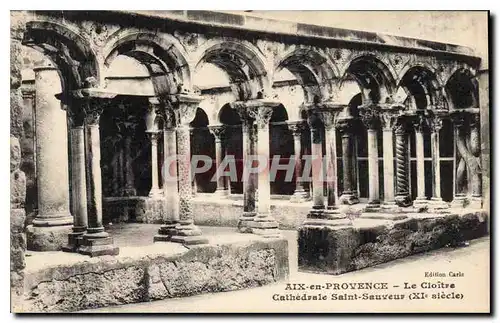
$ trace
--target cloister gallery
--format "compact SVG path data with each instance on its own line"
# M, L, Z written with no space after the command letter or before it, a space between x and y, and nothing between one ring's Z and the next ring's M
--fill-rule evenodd
M489 187L489 125L488 86L477 77L480 59L466 47L428 41L217 12L180 11L176 12L18 12L12 12L11 41L11 230L12 240L19 236L18 265L11 268L13 281L25 279L23 237L26 233L27 249L38 255L61 250L88 256L120 256L121 251L105 228L120 223L157 223L157 233L148 238L155 246L176 243L187 246L212 244L199 225L233 227L236 234L253 236L271 249L282 241L280 229L299 230L299 269L333 273L342 273L486 234ZM390 242L402 248L394 254L380 256L380 245L395 232L404 232L402 240L415 242L410 247L403 241ZM249 172L251 155L275 164L278 173L271 181L268 171ZM211 164L202 172L192 171L191 156L206 156ZM23 281L18 295L30 293L38 283ZM165 160L175 156L173 167ZM369 231L383 225L386 231ZM165 180L166 169L174 180ZM320 162L306 162L308 157Z

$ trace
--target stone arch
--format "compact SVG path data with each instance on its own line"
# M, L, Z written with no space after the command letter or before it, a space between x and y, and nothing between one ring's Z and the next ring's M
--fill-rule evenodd
M198 69L202 64L207 63L213 64L227 73L231 83L232 90L236 93L238 100L246 100L268 95L270 91L270 83L268 70L266 66L266 60L256 47L246 42L226 41L221 41L213 43L211 42L200 50L200 56L194 68Z
M464 67L456 68L448 79L444 88L448 104L450 109L475 108L479 108L478 93L478 86L476 78L475 80L475 75L472 69Z
M377 103L391 100L396 88L396 79L395 75L388 66L379 58L376 55L365 53L352 58L343 72L341 79L341 85L347 80L356 80L362 90L364 101Z
M63 92L79 89L85 87L98 87L100 79L98 61L95 54L85 39L76 32L66 27L56 23L44 21L30 21L26 23L26 29L23 37L22 44L37 50L52 60L59 70L59 74L62 82L62 88Z
M217 119L219 123L229 125L237 125L241 124L241 118L239 114L232 108L231 107L229 102L221 106L217 113Z
M421 63L406 65L405 67L401 72L398 81L398 90L396 94L395 100L400 103L404 99L397 97L400 92L400 87L404 90L406 94L405 100L411 100L413 109L425 109L429 108L431 109L437 105L439 100L441 87L437 79L435 70L431 67ZM411 101L407 101L408 105Z
M134 58L146 66L151 76L154 88L157 95L166 94L175 94L182 91L191 90L191 73L187 58L187 54L181 44L172 37L149 33L124 31L115 33L108 42L104 50L104 63L107 68L117 55L125 55Z
M275 72L279 71L284 68L288 69L297 79L304 89L305 97L305 102L312 102L315 96L322 98L329 98L332 88L331 81L339 76L338 70L336 66L332 64L331 60L325 55L319 51L308 48L298 48L293 50L286 54L280 59Z

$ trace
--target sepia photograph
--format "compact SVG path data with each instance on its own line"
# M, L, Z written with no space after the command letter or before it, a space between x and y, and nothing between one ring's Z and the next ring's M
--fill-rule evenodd
M10 10L10 313L419 313L490 313L490 166L489 11L372 11L68 10Z

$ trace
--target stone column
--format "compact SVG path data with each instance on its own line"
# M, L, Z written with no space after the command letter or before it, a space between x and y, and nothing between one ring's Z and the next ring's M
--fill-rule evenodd
M303 133L305 128L305 124L301 121L297 121L295 122L290 122L288 125L293 134L294 142L294 165L295 169L296 187L294 193L290 199L291 202L296 203L300 203L308 200L309 196L308 192L304 189L304 185L301 179L302 175L302 153L301 151L302 147L301 142Z
M60 82L57 68L50 66L35 68L36 110L35 130L36 136L36 161L38 192L38 213L31 226L27 226L27 246L28 250L45 251L59 250L65 245L73 223L73 218L70 213L69 205L69 189L67 129L66 111L61 109L61 103L54 95L60 91Z
M63 249L64 251L73 252L77 251L81 238L85 232L88 224L87 205L86 177L85 164L85 150L84 129L83 125L84 119L84 115L82 107L73 103L68 109L68 112L71 129L70 137L71 141L71 182L72 186L71 197L72 212L74 219L72 231L68 236L68 244Z
M242 154L243 162L243 214L239 219L238 226L238 230L243 233L252 233L252 223L256 214L256 184L257 186L256 174L249 174L248 169L252 166L249 160L250 156L256 155L256 129L252 119L245 119L244 115L239 115L242 119L242 132L243 152ZM234 106L238 111L245 108L239 108L236 103Z
M177 163L177 156L175 122L174 112L163 108L164 129L163 133L164 137L164 158L162 168L164 204L164 210L165 214L164 223L160 228L157 235L156 234L153 241L170 241L172 237L176 235L176 227L179 222L179 201L178 186Z
M258 172L257 199L257 214L251 224L252 233L268 238L280 236L277 222L271 214L270 174L269 173L269 122L274 108L279 105L279 102L260 100L246 101L246 112L248 117L254 120L257 129L257 145L256 150L259 161L265 163L264 169Z
M341 213L338 207L337 170L336 134L336 126L338 116L346 106L340 105L334 105L323 103L321 108L319 109L321 119L325 129L325 150L326 163L327 207L322 216L324 221L320 221L308 219L304 224L315 225L324 225L340 227L350 226L351 222L347 217L345 213Z
M125 133L124 142L124 172L125 186L123 196L136 196L136 191L134 181L134 175L132 162L131 145L133 133L132 129L126 129Z
M325 210L324 189L323 161L322 144L323 137L322 134L323 127L319 113L314 111L308 111L308 122L311 135L311 161L312 165L311 169L312 179L312 196L313 206L307 217L313 219L321 219Z
M408 120L407 116L401 116L395 126L396 173L396 195L395 200L398 206L403 207L409 207L412 203L409 190L409 170L408 149L409 151L408 142Z
M214 136L215 140L215 146L216 178L217 178L215 194L219 196L223 196L227 195L225 188L225 184L224 181L225 179L222 175L222 171L218 169L222 162L223 154L223 148L222 144L225 138L225 130L226 132L225 126L221 125L211 126L210 130Z
M442 127L442 114L438 110L428 119L431 132L431 139L430 137L431 144L432 166L432 196L429 202L429 207L435 210L440 209L444 209L448 208L448 204L443 201L441 197L441 192L440 161L439 136L439 132Z
M358 199L355 192L355 187L353 181L353 170L355 166L353 158L353 153L354 147L352 129L353 125L353 121L352 117L345 117L338 120L338 127L340 131L342 138L342 147L343 177L343 190L342 194L339 199L341 204L346 204L350 205L354 204L359 203Z
M149 197L158 198L161 194L161 190L159 189L158 166L158 154L157 156L158 149L158 145L157 143L159 135L159 132L148 132L150 138L151 144L151 164L152 178L152 182L151 189L149 193Z
M414 124L415 134L416 154L417 178L417 196L414 202L415 207L427 205L427 199L425 193L425 179L424 146L424 132L425 120L423 115L419 115L415 120Z
M453 111L450 115L453 121L454 131L454 138L456 150L455 165L455 175L454 198L450 206L456 208L463 208L467 203L468 186L467 169L467 165L466 160L467 156L466 152L466 136L467 118L466 113L459 111Z
M397 118L402 107L388 107L382 106L380 116L383 138L383 156L384 178L384 200L381 208L387 211L397 209L397 205L395 201L394 168L394 135L393 131L397 121Z
M85 120L86 176L87 198L88 226L87 231L83 236L78 252L92 257L106 255L117 255L120 249L113 245L113 239L104 229L102 221L102 190L100 158L100 145L99 122L100 116L102 112L104 103L103 99L89 99L83 106L85 114Z
M368 159L369 191L369 200L365 211L377 211L380 207L379 178L378 151L377 130L380 124L378 114L377 107L370 105L371 106L362 107L360 110L362 122L363 122L367 130Z
M179 188L179 213L180 219L176 229L176 235L171 237L171 241L181 243L188 245L209 243L208 241L202 234L201 230L194 223L192 207L192 184L190 142L190 130L189 123L194 119L197 108L202 98L198 96L181 94L176 96L174 104L175 115L177 119L177 144L178 166Z
M480 124L480 120L479 109L472 110L469 114L470 122L470 151L472 155L471 159L473 164L475 164L471 167L471 190L472 194L471 198L469 202L469 207L481 209L482 207L482 174L481 159Z

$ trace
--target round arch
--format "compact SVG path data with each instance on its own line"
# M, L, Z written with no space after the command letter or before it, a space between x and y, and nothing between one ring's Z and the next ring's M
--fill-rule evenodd
M104 63L106 67L109 67L112 61L119 55L125 55L133 58L145 65L150 73L154 88L157 95L166 94L174 94L187 89L191 89L191 75L186 53L181 45L175 40L154 34L141 32L119 32L113 36L104 49Z
M400 78L398 84L398 90L401 86L407 94L408 98L411 94L411 104L413 109L419 109L421 110L434 107L437 103L439 95L440 87L439 83L436 77L435 71L428 68L428 66L421 64L414 64L405 67L400 75Z
M100 74L99 65L96 56L85 39L76 32L66 27L56 23L43 21L30 21L26 23L26 30L23 36L22 44L37 50L51 59L54 64L58 67L62 85L62 91L66 92L86 87L98 87L100 79Z
M327 98L331 90L330 80L337 78L339 74L336 66L331 63L327 56L320 52L309 48L299 48L291 51L283 56L283 58L279 60L275 73L284 68L288 69L296 78L304 89L305 97L305 102L312 102L315 96L322 98Z
M384 62L374 55L368 54L362 54L352 59L348 64L341 78L341 83L351 79L350 77L354 78L362 90L364 100L376 103L383 102L391 100L392 96L395 92L396 86L395 76Z
M202 49L200 57L195 66L196 70L206 63L213 64L223 70L228 74L231 84L233 90L236 94L238 100L245 100L257 98L260 96L266 95L270 88L269 74L266 67L265 59L256 47L255 49L253 45L242 42L227 41L220 41L222 42L211 43Z
M457 68L448 79L445 86L445 90L448 100L449 108L451 109L478 108L478 86L473 73L469 68Z

